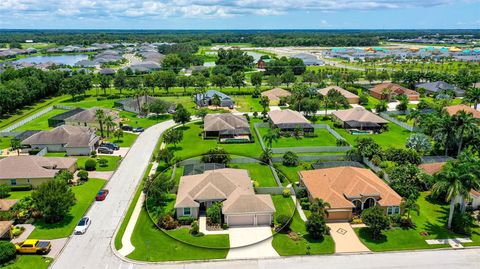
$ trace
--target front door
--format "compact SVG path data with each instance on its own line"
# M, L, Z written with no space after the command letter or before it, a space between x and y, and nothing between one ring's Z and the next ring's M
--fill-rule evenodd
M200 202L199 210L200 214L205 213L206 213L206 202Z

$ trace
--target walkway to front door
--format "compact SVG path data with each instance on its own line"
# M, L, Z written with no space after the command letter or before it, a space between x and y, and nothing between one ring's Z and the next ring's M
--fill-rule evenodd
M335 253L343 253L364 252L368 252L370 251L366 246L362 244L350 224L346 222L340 223L330 223L326 224L331 228L330 233L335 243Z

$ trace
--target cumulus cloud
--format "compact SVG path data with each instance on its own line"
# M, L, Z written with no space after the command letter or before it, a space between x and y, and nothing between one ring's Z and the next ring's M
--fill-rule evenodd
M72 16L102 19L123 17L146 18L155 17L162 18L175 17L198 18L208 18L231 17L246 15L271 16L277 16L293 11L323 11L328 12L346 10L396 9L419 7L426 7L458 3L458 0L359 0L355 1L347 0L255 0L0 0L0 18L11 17L42 16L40 15L67 17ZM467 2L478 2L478 0L463 0Z

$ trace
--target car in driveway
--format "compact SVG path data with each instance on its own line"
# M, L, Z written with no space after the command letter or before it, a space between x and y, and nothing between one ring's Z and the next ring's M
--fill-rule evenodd
M103 189L99 191L96 196L95 200L97 201L101 201L105 200L105 199L107 196L109 192L109 190L105 189Z
M27 239L26 241L19 243L15 244L16 249L17 253L24 254L42 254L42 255L46 254L50 251L52 246L51 245L50 241L43 241L36 239Z
M114 153L113 150L107 147L100 147L97 149L98 153L107 154L112 154Z
M110 149L116 151L114 150L119 150L120 148L117 144L109 142L105 142L101 144L100 143L100 147L106 147Z
M135 133L140 133L144 131L144 128L142 127L136 127L138 128L134 128L133 131Z
M85 234L87 230L91 223L91 221L89 217L83 217L79 222L77 225L74 230L74 234L78 235L81 234Z
M121 128L123 131L133 131L133 127L128 125L122 125Z

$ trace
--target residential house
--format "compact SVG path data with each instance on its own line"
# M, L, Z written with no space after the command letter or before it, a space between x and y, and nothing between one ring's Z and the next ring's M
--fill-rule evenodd
M216 170L206 171L202 174L181 176L175 206L176 217L189 216L197 218L201 213L206 211L214 202L221 202L224 221L228 226L251 226L270 225L273 220L273 216L276 210L270 195L260 194L255 194L251 179L247 170L239 169L224 168Z
M14 223L13 221L0 221L0 240L10 240L11 238L11 229Z
M114 103L115 107L119 108L123 110L137 114L141 114L142 111L141 111L143 107L147 106L155 102L157 99L153 97L149 96L141 96L137 98L133 97L134 98L129 98L117 101Z
M443 81L434 81L436 82L431 82L418 84L414 87L418 90L419 89L424 89L426 94L432 94L447 93L452 92L454 93L456 97L463 97L465 93L465 91L454 85L447 83Z
M323 60L318 59L315 55L307 53L300 53L295 55L291 58L297 58L301 59L306 66L320 66L325 64Z
M304 171L300 171L300 185L306 188L308 195L311 200L318 198L330 204L330 208L327 210L329 214L327 218L328 221L348 221L352 219L354 215L360 214L365 209L378 205L382 207L386 215L399 214L401 211L400 206L402 198L373 172L368 169L349 166Z
M358 104L359 102L359 96L342 88L338 86L328 86L330 87L323 88L318 90L318 91L321 95L326 96L330 90L335 90L337 91L346 98L349 104Z
M10 210L18 201L17 199L0 199L0 212L5 212Z
M99 142L99 138L96 134L95 130L87 128L67 125L62 125L51 130L42 131L34 134L21 142L21 144L29 146L33 149L41 149L46 148L50 152L66 152L67 155L90 155L91 151L93 151Z
M269 111L268 114L271 122L278 128L282 131L292 131L298 128L302 128L304 132L313 132L314 128L312 124L300 113L289 109L283 110L277 110Z
M415 91L408 89L397 84L391 83L382 83L375 86L371 89L370 90L370 95L377 99L382 100L391 100L395 98L396 96L401 95L403 94L407 96L409 101L418 101L420 97L419 93Z
M66 119L81 112L85 110L86 109L80 108L74 108L76 109L69 110L65 112L54 116L48 119L48 126L51 127L55 127L66 124L65 123L65 119Z
M100 125L97 119L96 115L96 111L100 109L103 110L106 117L110 116L115 123L119 123L120 121L119 113L116 111L107 109L99 108L92 108L85 110L74 115L64 119L65 124L67 125L85 127L91 128L100 129Z
M350 108L352 109L333 111L332 114L332 119L337 122L341 124L343 128L347 129L368 130L378 131L382 129L388 122L388 121L371 112L367 110L362 107Z
M54 178L57 173L62 170L66 170L74 174L77 168L76 159L68 157L44 157L27 155L25 156L12 156L0 159L0 184L4 184L12 186L21 185L26 185L37 186Z
M265 91L261 93L262 96L266 96L269 100L270 105L278 105L280 101L281 98L287 98L292 95L291 94L290 92L284 89L280 88L273 88L273 89Z
M462 104L457 104L459 105L454 105L446 107L443 109L451 116L458 114L460 111L464 111L467 113L473 114L472 115L473 117L477 119L480 119L480 111L476 110L473 108L469 106Z
M213 137L218 138L221 140L228 140L232 139L249 141L251 137L250 125L244 115L236 115L229 113L223 113L221 114L209 114L205 116L204 123L204 137L209 138Z
M199 107L212 106L212 102L216 95L220 99L220 103L219 106L222 107L227 107L233 109L234 107L234 99L229 96L221 92L214 90L208 90L208 91L204 93L200 93L195 95L195 102Z

